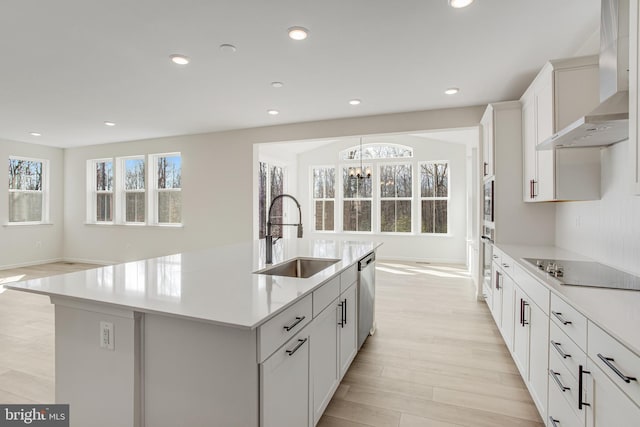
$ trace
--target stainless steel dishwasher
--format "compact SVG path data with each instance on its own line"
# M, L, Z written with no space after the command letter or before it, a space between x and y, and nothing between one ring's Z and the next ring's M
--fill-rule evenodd
M367 337L375 332L375 319L374 315L375 291L375 253L373 252L360 260L358 264L358 300L359 306L358 329L358 349L362 346Z

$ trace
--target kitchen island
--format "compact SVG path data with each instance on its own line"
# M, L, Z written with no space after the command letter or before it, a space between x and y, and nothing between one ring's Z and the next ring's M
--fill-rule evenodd
M246 243L190 252L12 284L12 289L48 295L55 306L56 403L70 403L71 426L293 426L313 425L321 415L357 351L357 262L378 248L378 243L325 240L280 240L274 245L273 265L298 257L333 259L337 262L306 279L253 273L264 269L264 241Z

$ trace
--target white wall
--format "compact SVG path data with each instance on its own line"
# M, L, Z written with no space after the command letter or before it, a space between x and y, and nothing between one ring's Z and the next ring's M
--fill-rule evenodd
M365 142L386 142L407 145L414 148L414 161L439 160L448 160L450 164L451 195L449 209L449 233L445 236L423 235L417 233L413 235L392 235L384 233L375 234L369 233L330 233L313 231L314 215L311 194L311 166L338 165L338 152L358 144L358 140L353 138L330 144L302 154L298 155L300 200L303 207L305 234L313 238L336 238L344 240L356 240L379 241L385 243L378 251L379 258L402 260L412 260L466 264L466 240L467 236L466 219L466 179L467 174L466 145L433 140L407 135L367 137ZM413 215L418 215L419 206L414 204ZM337 169L337 176L342 173ZM378 173L374 167L373 174ZM375 213L372 219L376 219Z
M65 226L64 255L67 259L112 262L146 258L198 248L252 239L255 220L256 178L254 172L257 168L258 151L253 144L269 142L295 141L377 133L403 132L476 126L480 120L484 107L462 108L395 114L284 125L190 136L182 136L69 149L65 150ZM95 158L178 151L183 155L183 228L85 225L86 197L86 160Z
M63 178L64 162L62 149L11 141L0 140L0 158L4 164L2 178L0 182L0 242L0 268L7 268L24 265L43 263L61 259L63 255L62 247L63 233ZM7 168L9 156L22 156L49 160L50 219L51 225L36 225L8 226L8 205Z
M602 199L597 201L562 203L557 204L556 215L556 245L592 258L603 263L640 275L640 197L631 195L631 167L629 159L629 141L624 141L601 151L602 163Z

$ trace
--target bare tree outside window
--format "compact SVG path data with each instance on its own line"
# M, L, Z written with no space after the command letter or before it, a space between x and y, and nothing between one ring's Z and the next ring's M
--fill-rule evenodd
M8 170L9 174L8 188L9 192L9 222L41 222L44 218L44 195L43 190L44 186L43 182L44 178L44 161L22 159L18 158L9 158Z
M448 227L449 176L448 162L429 162L420 165L421 189L421 233L448 233Z
M330 167L326 168L313 168L313 193L315 217L315 231L333 231L335 224L334 218L335 196L335 181L336 177L335 168Z
M182 187L181 183L182 161L181 154L171 155L157 157L157 197L156 201L157 213L157 222L160 224L178 224L182 223L182 195L181 191Z
M141 158L137 158L133 159L129 158L124 160L124 180L125 186L124 190L125 204L125 222L141 223L145 223L145 198L145 161Z
M96 186L95 185L94 201L96 210L94 218L96 222L113 222L113 162L110 160L105 160L103 161L94 161Z
M399 164L397 165L384 165L380 166L380 227L381 232L412 232L412 227L411 215L412 207L412 169L411 164Z
M371 218L372 196L372 179L368 178L358 179L359 178L349 176L349 167L343 167L343 231L372 231ZM363 168L370 167L370 165L363 165Z
M266 225L269 206L274 197L284 193L284 168L268 164L264 162L260 162L259 167L258 185L259 199L259 239L265 238L266 232ZM281 223L283 218L283 200L279 199L273 206L271 214L271 221L275 223ZM280 226L272 226L272 237L282 237L282 231Z

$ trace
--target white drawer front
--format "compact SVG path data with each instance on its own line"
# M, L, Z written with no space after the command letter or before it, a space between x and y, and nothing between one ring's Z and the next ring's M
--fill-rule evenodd
M258 347L259 349L258 360L260 364L264 360L283 344L291 338L307 324L312 320L312 296L311 293L284 311L260 326L258 332Z
M501 261L503 253L503 252L499 250L496 246L493 246L492 261L498 263L496 264L501 265Z
M621 344L616 340L590 321L588 327L588 357L616 384L638 405L640 405L640 357L635 354Z
M550 317L555 324L561 329L584 351L586 351L587 343L587 318L581 314L562 299L555 295L551 295L551 310Z
M573 373L568 370L566 366L562 363L562 359L555 351L551 351L549 358L549 389L551 390L555 389L564 397L575 416L583 420L583 424L585 419L585 409L578 409L579 384L577 377L578 372ZM562 387L566 387L563 392Z
M550 352L556 354L565 366L574 377L577 378L580 364L585 368L587 359L586 353L561 330L560 327L553 322L550 322Z
M357 264L352 265L354 266L349 267L344 271L340 275L340 293L344 292L347 289L357 280L357 275L358 273L357 268Z
M340 276L336 276L321 286L313 292L313 317L317 316L326 307L334 300L340 295Z
M550 378L549 391L548 418L546 423L547 427L584 427L584 420L581 420L574 412L571 408L571 403L561 395L564 395ZM551 419L555 420L552 423Z

